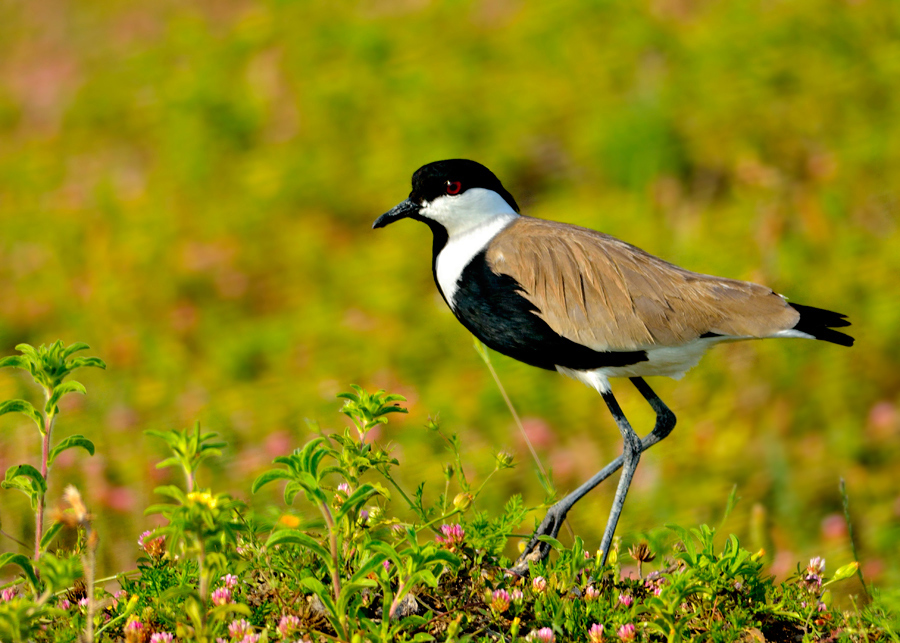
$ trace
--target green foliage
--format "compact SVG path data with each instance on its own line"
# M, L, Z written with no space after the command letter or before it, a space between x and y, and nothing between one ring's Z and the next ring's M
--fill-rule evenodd
M606 564L590 554L579 536L571 547L547 538L555 553L547 560L532 564L529 577L507 572L513 562L503 554L529 511L516 495L498 513L483 505L484 484L513 465L503 453L481 482L463 474L462 444L455 434L445 438L449 449L443 493L428 494L422 484L410 495L391 475L398 463L376 443L360 442L357 424L340 434L313 437L289 455L274 458L278 467L262 473L251 487L254 494L269 484L284 483L284 502L289 505L301 496L322 519L317 521L286 513L268 531L246 506L221 493L166 485L155 491L173 501L147 508L165 519L160 529L141 535L138 569L117 577L124 591L111 595L95 587L93 609L81 608L89 579L77 555L47 554L41 558L39 580L29 559L21 554L0 554L0 565L18 565L34 590L35 598L4 594L0 604L0 636L3 640L74 643L86 631L98 642L146 640L154 633L202 643L281 640L338 641L526 640L597 641L601 626L606 638L649 641L818 640L840 636L845 642L894 639L900 634L887 601L872 603L859 610L841 610L831 603L831 589L855 575L856 561L840 567L825 581L825 561L817 558L782 584L766 575L762 552L750 554L732 534L717 546L716 530L704 525L692 530L670 525L674 540L660 535L627 551L640 566L628 570L618 538ZM168 443L174 455L162 464L182 466L189 481L196 478L201 463L210 464L224 445L195 430L154 433ZM397 504L417 517L409 522L396 516ZM380 479L395 487L402 502L395 503ZM464 501L448 502L453 481ZM368 407L372 418L381 417L378 404ZM357 387L356 399L374 399ZM734 492L728 502L729 512L737 501ZM89 552L89 538L77 548ZM656 562L646 574L642 566Z
M106 368L105 362L95 357L71 357L74 353L89 349L88 344L76 343L66 347L60 339L49 346L41 345L38 349L23 343L15 347L22 355L0 358L0 367L11 367L28 371L34 382L44 390L45 402L40 412L28 401L17 399L0 402L0 416L12 412L23 414L34 422L41 436L41 448L40 470L29 464L14 465L8 468L0 485L3 489L15 489L27 495L35 515L34 557L36 561L50 544L57 530L51 529L45 535L43 516L49 471L58 456L65 451L77 447L93 455L95 451L94 444L84 436L79 434L68 436L51 447L51 434L59 408L60 400L69 393L87 394L85 388L79 381L63 381L76 370L85 367Z
M125 552L146 523L140 503L116 504L117 491L153 489L158 472L143 466L149 446L140 430L190 426L197 419L229 441L243 460L211 468L206 486L244 492L268 460L270 446L303 429L303 417L329 417L340 381L396 391L442 418L470 449L464 461L481 472L503 446L524 464L512 483L486 486L483 498L496 508L517 492L531 505L546 495L509 423L509 414L463 329L440 300L431 276L431 234L417 222L372 232L373 219L408 193L410 172L436 158L473 157L494 169L528 214L605 231L690 269L762 282L796 301L848 313L860 340L853 350L793 339L721 346L679 382L650 383L679 416L678 429L640 465L652 471L622 517L622 533L638 533L669 522L714 524L722 499L737 482L745 503L727 527L756 550L774 537L782 560L815 552L841 557L845 541L821 530L842 512L835 479L843 475L853 496L859 555L891 585L900 586L896 493L900 342L898 202L900 94L897 90L900 4L889 1L707 2L674 0L514 2L371 0L336 2L249 0L242 2L58 2L44 12L29 2L5 2L0 10L0 222L0 347L78 337L98 349L117 376L77 375L92 393L84 406L63 397L64 431L117 447L88 471L75 463L72 478L105 481L95 501L104 541L122 540L100 564L105 575L126 564ZM494 355L493 361L526 423L541 430L538 455L553 466L555 489L573 489L622 446L599 397L564 378ZM376 429L403 463L417 463L427 487L442 482L443 444L418 428L427 420L413 409ZM584 499L569 520L588 543L600 538L609 500L602 489ZM612 383L625 411L642 435L653 423L644 403L628 384ZM5 532L31 537L31 515L13 506L2 515ZM0 400L23 397L40 408L15 378L1 377ZM759 504L764 521L749 516Z
M214 432L208 433L200 433L200 423L196 422L191 433L186 429L180 430L172 429L168 431L161 431L147 430L146 434L164 440L175 455L158 463L157 468L180 466L185 474L187 489L189 493L194 490L196 472L199 466L205 459L221 456L221 447L225 446L225 442L209 442L218 435Z
M357 385L353 385L354 393L348 392L341 393L337 396L346 400L341 410L343 414L350 418L357 430L360 441L364 441L366 434L377 425L388 423L387 413L407 413L407 409L391 402L406 401L404 396L393 394L388 395L382 390L370 395Z

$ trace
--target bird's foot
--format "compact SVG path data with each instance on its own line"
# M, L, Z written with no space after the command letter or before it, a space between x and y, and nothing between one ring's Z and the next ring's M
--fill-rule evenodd
M549 509L547 514L534 533L524 550L509 571L516 575L523 577L528 574L530 562L537 562L546 558L550 551L550 545L538 538L542 536L548 536L555 539L558 535L566 516L566 510L555 505Z

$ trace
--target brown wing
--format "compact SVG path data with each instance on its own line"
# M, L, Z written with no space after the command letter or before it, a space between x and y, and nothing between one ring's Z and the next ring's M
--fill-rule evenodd
M488 248L487 261L493 271L514 277L524 289L523 295L536 306L542 319L560 335L597 350L634 350L685 344L707 333L746 338L764 337L794 327L800 314L769 288L757 284L694 273L664 261L608 235L575 226L521 216L496 237Z

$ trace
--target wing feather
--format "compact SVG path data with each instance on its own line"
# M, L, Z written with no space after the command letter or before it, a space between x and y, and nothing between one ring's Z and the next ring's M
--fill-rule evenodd
M487 262L495 272L513 277L523 288L523 294L539 311L540 317L560 335L597 350L627 351L686 344L709 332L736 338L765 337L795 326L800 316L781 296L758 284L694 273L664 261L606 234L575 226L521 216L492 241L487 254Z

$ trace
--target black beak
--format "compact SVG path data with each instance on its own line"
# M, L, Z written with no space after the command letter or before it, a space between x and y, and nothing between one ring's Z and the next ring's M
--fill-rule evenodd
M420 206L409 199L406 199L378 218L373 225L373 229L381 228L401 219L409 217L419 213Z

